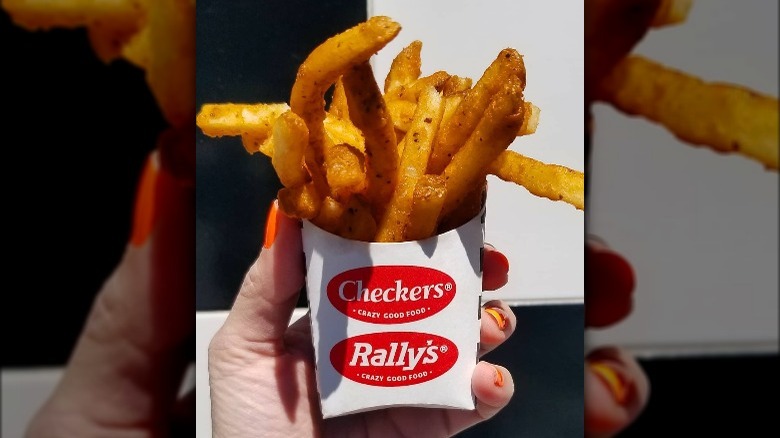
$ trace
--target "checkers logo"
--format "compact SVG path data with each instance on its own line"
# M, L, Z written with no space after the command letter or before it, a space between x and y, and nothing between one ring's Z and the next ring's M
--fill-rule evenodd
M417 321L433 315L445 308L454 298L456 291L455 281L448 275L435 269L417 266L369 266L345 271L332 278L327 285L327 294L330 301L335 308L349 317L365 322L383 324L397 324Z
M334 346L330 353L330 360L335 369L346 378L365 385L388 387L409 386L438 378L453 367L458 357L458 349L452 341L443 337L427 333L409 332L385 332L361 335L345 339Z

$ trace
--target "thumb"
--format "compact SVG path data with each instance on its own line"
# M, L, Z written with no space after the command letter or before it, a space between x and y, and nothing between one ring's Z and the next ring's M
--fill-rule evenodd
M299 293L304 283L304 266L299 222L288 217L279 210L278 201L274 201L270 209L266 223L265 241L260 255L247 273L230 313L223 326L221 335L226 335L254 344L253 348L267 349L268 353L273 354L283 346L283 337L296 304Z

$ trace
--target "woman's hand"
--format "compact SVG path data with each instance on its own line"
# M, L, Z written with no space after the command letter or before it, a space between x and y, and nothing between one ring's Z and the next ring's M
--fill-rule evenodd
M449 436L491 417L507 405L514 391L512 377L504 367L483 362L477 365L472 378L472 388L477 399L477 409L472 411L405 407L380 410L323 420L320 412L314 373L314 357L308 315L287 326L304 282L304 267L299 223L280 213L275 202L268 217L264 248L255 264L250 269L225 324L214 337L209 348L209 364L213 433L215 437L255 437L262 431L263 436L419 436ZM512 333L516 325L515 316L507 305L499 301L491 301L484 306L480 336L483 354L504 342ZM490 290L503 286L507 281L508 263L505 256L488 246L485 250L483 288Z

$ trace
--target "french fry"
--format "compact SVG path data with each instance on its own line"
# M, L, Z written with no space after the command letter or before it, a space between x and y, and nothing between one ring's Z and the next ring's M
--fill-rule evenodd
M109 23L105 23L100 21L96 21L87 27L89 41L95 53L103 62L107 63L117 58L123 54L124 47L128 44L139 31L138 25L134 23L133 25L126 28L114 27Z
M535 133L538 126L541 109L529 101L524 103L525 112L525 116L523 122L517 135L522 136L529 135Z
M317 216L312 219L312 223L325 230L333 234L339 234L343 225L343 221L346 210L345 206L328 195L323 201L321 205Z
M340 77L335 83L332 97L328 112L333 116L340 119L347 120L349 119L348 107L342 79Z
M278 192L280 207L289 216L310 220L318 227L347 239L382 242L423 239L459 226L476 216L485 205L486 175L491 172L503 179L523 185L533 194L570 203L582 209L582 173L560 166L548 165L506 150L515 137L535 133L541 109L523 99L525 68L521 56L513 49L503 49L472 88L472 80L442 71L420 78L420 42L413 42L396 57L384 83L385 95L381 92L367 58L396 36L399 26L385 17L375 17L326 41L311 53L299 70L289 104L247 105L239 104L203 105L196 122L207 136L240 135L247 151L268 154L285 188ZM335 83L329 108L325 110L324 93Z
M366 195L371 205L375 218L381 218L384 214L387 204L396 186L398 169L398 153L395 133L393 124L386 107L384 99L374 78L373 72L369 63L365 62L354 67L343 76L344 86L349 108L349 113L355 126L363 132L365 138L366 152L367 184Z
M409 216L408 223L404 231L404 236L405 240L418 240L427 238L436 234L438 223L438 219L444 203L446 191L444 178L439 175L434 175L426 174L419 179L414 190L412 206Z
M313 50L299 68L291 93L290 106L293 111L304 119L309 130L309 149L313 151L307 153L306 163L316 183L320 178L314 176L319 172L315 169L324 162L324 129L322 125L325 115L324 101L323 97L328 88L349 69L368 60L370 56L382 48L397 35L401 26L387 17L377 16L330 38ZM324 190L319 185L317 190Z
M365 160L364 155L356 148L348 144L339 144L329 147L325 152L325 175L332 194L334 198L340 201L344 201L354 194L363 192L366 188L367 184Z
M150 30L148 26L144 26L122 47L121 56L140 68L147 69L150 63L151 53Z
M338 118L330 115L324 120L324 125L326 134L329 139L331 144L347 144L357 149L364 154L365 150L365 139L360 131L354 126L350 120Z
M472 79L467 77L461 77L456 75L452 75L443 83L442 90L443 96L448 97L456 94L460 94L466 92L471 88L472 84Z
M400 52L394 59L385 80L384 87L384 92L389 93L394 89L408 84L420 77L421 73L421 56L422 41L416 40L411 43Z
M145 0L2 0L2 6L17 24L31 30L42 30L57 27L73 28L101 23L107 28L120 29L126 29L137 28L144 15Z
M391 118L397 131L404 133L408 130L412 122L415 110L417 105L416 102L411 102L406 100L396 99L390 99L386 101L387 108Z
M195 97L193 92L195 85L195 0L176 0L164 1L148 0L147 16L152 44L146 78L150 88L167 121L176 127L191 124L195 113Z
M681 140L691 144L707 146L718 152L729 153L738 153L763 163L769 169L778 169L778 99L739 86L719 83L707 83L696 77L669 68L639 56L630 56L620 62L601 84L598 98L611 104L621 111L631 115L641 116L662 125Z
M211 137L230 136L236 136L251 133L263 138L267 137L271 133L274 121L282 114L291 108L285 103L255 104L242 104L227 103L223 104L204 104L196 118L196 124L204 134Z
M288 187L284 187L278 191L277 196L281 210L290 217L301 219L312 219L318 215L322 203L322 199L311 181L301 186Z
M500 153L505 150L514 139L523 121L524 115L524 109L522 97L522 82L517 76L510 76L501 90L494 95L471 135L465 143L452 158L442 174L445 178L447 193L443 210L443 214L448 214L455 209L468 193L472 189L483 181L487 174L490 163L497 158Z
M409 217L412 207L414 191L420 177L425 173L433 141L443 114L443 102L441 94L431 84L421 95L414 115L414 119L404 141L403 153L399 168L398 183L387 207L386 213L379 222L377 235L375 240L381 242L402 241L404 237L404 230L409 222Z
M496 160L491 163L489 172L503 180L517 184L525 188L534 195L556 201L563 201L580 210L584 210L584 174L563 166L545 163L522 155L514 151L508 150L501 153Z
M286 187L293 187L300 186L306 183L309 177L303 165L304 150L308 143L308 131L305 124L301 118L291 111L287 111L276 119L273 130L274 142L274 148L271 162L282 184Z
M351 198L346 207L339 234L345 238L354 240L371 241L376 233L377 226L372 212L370 203L356 196Z
M444 71L439 71L428 76L417 79L406 85L402 85L395 88L389 93L385 93L385 100L391 100L398 99L413 102L417 102L421 93L429 87L433 86L438 90L442 89L442 88L451 75Z
M460 145L464 143L477 125L495 93L513 77L518 79L520 94L525 87L525 69L522 58L515 49L504 49L487 69L474 87L468 90L452 116L442 126L436 140L429 165L429 173L437 174L441 173L450 161Z
M685 21L693 4L693 0L662 0L659 5L651 24L652 27L661 27L678 24Z

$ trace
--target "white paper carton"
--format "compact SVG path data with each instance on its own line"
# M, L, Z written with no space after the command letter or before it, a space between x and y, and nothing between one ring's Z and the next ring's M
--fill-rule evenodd
M322 230L310 223L304 221L303 242L307 266L307 283L321 407L324 418L392 406L414 406L474 409L475 401L471 389L471 377L477 361L482 275L481 257L484 239L484 212L455 230L421 241L394 243L372 243L348 240Z

